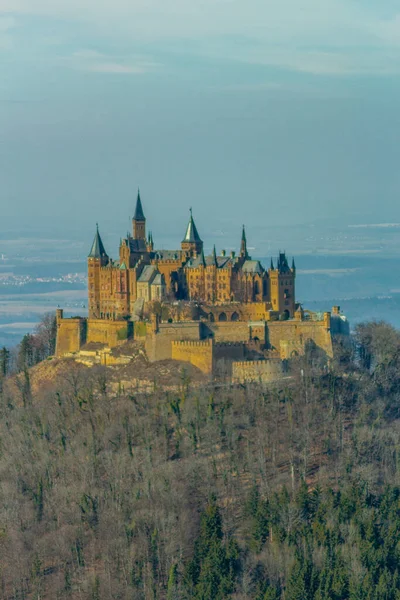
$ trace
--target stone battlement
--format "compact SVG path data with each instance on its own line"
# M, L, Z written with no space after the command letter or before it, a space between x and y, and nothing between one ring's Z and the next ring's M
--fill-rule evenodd
M221 349L226 348L233 348L238 347L242 348L246 342L216 342L216 347Z
M207 347L213 344L213 339L211 338L208 340L197 341L185 340L180 340L172 341L172 345L183 347Z
M278 359L266 359L268 360L246 361L242 361L234 362L232 366L232 381L237 383L252 382L256 381L267 382L277 381L285 376L285 363Z

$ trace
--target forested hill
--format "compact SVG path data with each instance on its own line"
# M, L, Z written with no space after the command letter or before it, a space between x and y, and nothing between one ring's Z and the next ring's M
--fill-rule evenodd
M2 598L116 600L221 600L225 598L239 600L395 600L400 598L400 334L385 324L359 325L354 346L337 347L337 357L328 369L312 350L293 367L293 382L280 390L256 386L199 390L183 375L180 390L167 394L156 387L152 394L128 396L110 391L107 370L71 367L37 394L31 393L29 368L15 379L2 381L0 404L0 589Z

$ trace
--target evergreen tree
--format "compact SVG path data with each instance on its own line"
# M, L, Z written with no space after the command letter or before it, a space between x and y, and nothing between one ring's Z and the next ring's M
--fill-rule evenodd
M199 536L195 544L194 556L187 566L185 577L185 582L191 597L200 600L222 600L234 590L237 574L237 563L239 555L237 544L232 540L227 543L223 541L222 520L215 498L212 498L206 507L201 517Z
M33 336L30 334L26 334L21 341L18 348L18 356L17 361L19 370L22 371L26 368L28 368L34 364L34 347Z
M4 347L0 349L0 378L2 377L6 377L9 372L10 364L10 351L5 347Z

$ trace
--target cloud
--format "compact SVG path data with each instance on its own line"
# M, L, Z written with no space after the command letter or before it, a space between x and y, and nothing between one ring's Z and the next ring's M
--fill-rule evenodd
M124 65L122 64L110 62L104 62L102 63L95 64L86 68L87 71L95 72L99 73L122 74L142 74L148 72L144 67Z
M68 22L71 30L83 25L95 36L124 46L144 44L166 49L173 43L176 53L192 52L201 56L276 66L295 71L331 75L361 73L398 73L400 63L400 16L393 8L391 13L385 3L356 2L352 0L249 0L203 0L199 2L183 0L107 0L101 3L95 0L0 0L0 13L14 15L33 15ZM103 62L104 72L141 72L142 67L112 59ZM95 69L101 69L100 62Z
M9 50L12 46L12 37L11 33L13 29L17 27L17 22L15 18L11 16L7 16L3 17L0 17L0 49Z
M124 58L123 60L117 60L97 51L87 49L83 49L76 52L65 60L70 67L88 72L126 75L133 74L137 75L146 73L160 66L157 63L147 60L143 57Z

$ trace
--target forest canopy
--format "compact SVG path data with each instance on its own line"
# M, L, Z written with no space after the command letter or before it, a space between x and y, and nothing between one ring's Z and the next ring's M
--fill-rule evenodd
M343 600L400 599L400 464L399 460L400 334L386 323L367 323L356 327L353 344L337 342L335 360L327 367L311 349L292 366L293 379L282 386L195 387L184 375L177 391L130 394L111 388L107 368L82 369L71 360L66 371L38 393L31 393L29 365L21 366L19 375L2 376L0 403L0 583L2 598L38 598L204 600Z

